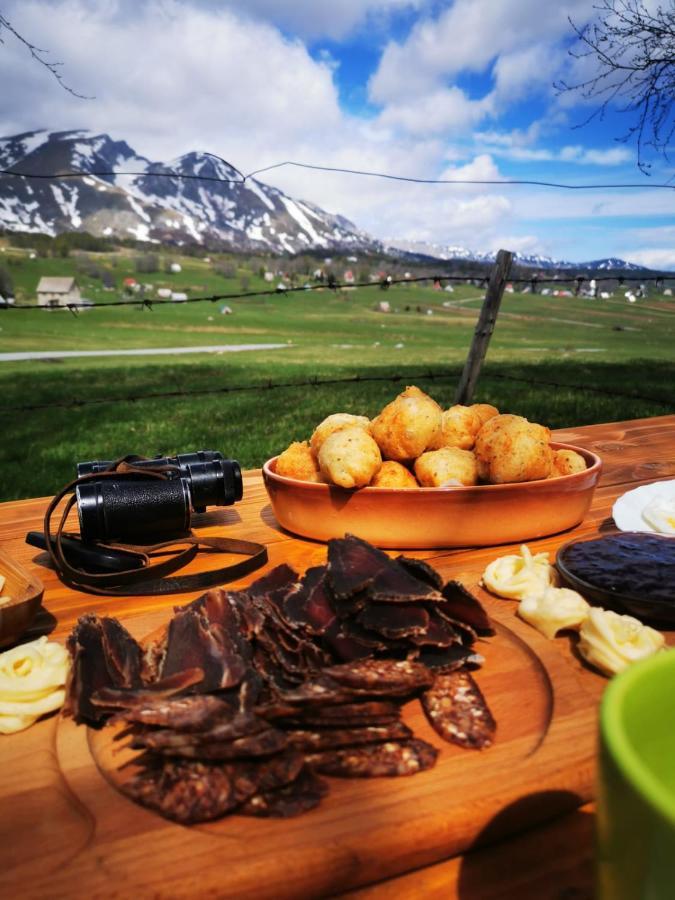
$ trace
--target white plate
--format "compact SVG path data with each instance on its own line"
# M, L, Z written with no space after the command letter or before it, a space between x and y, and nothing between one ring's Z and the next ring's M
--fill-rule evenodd
M643 519L642 512L647 505L659 495L669 500L675 500L675 480L657 482L639 487L629 491L619 497L613 505L612 514L617 528L622 531L644 532L659 533Z

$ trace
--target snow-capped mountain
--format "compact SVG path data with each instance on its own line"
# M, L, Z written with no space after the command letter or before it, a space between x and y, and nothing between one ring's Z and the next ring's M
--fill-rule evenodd
M433 243L392 239L384 241L386 249L443 260L463 260L472 262L493 263L496 255L494 252L479 252L456 246ZM557 269L573 269L580 271L617 270L644 271L644 267L616 258L601 259L584 262L573 262L535 254L522 254L515 252L514 263L524 267L546 270Z
M251 178L242 184L240 175L226 162L208 154L191 152L168 163L154 162L139 156L125 141L114 141L107 135L79 131L57 132L36 131L0 139L0 169L42 175L71 172L88 173L80 178L41 179L0 176L0 228L55 235L65 231L81 230L99 236L155 241L218 243L237 250L297 253L309 249L376 248L377 243L345 218L330 214L309 202L292 199L281 191Z

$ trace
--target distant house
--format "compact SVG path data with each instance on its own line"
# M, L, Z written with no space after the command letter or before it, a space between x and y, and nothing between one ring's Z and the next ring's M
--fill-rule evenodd
M74 277L63 277L43 276L38 283L37 290L38 305L46 307L64 307L81 301L80 289Z

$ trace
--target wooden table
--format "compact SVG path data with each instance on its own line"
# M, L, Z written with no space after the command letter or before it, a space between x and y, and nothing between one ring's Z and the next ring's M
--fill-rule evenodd
M565 804L553 804L547 818L546 808L522 815L529 798L517 796L474 835L466 852L449 858L442 846L414 848L414 835L406 838L412 852L401 852L384 866L372 864L365 854L358 869L352 865L348 876L338 867L325 879L317 867L315 892L295 881L276 891L261 883L257 896L333 894L352 888L346 896L363 898L432 897L490 898L494 897L579 898L592 896L592 752L597 704L607 681L581 663L568 636L549 643L521 623L512 621L519 640L528 641L545 659L549 676L572 686L565 702L576 702L581 716L572 720L573 709L555 711L577 725L578 732L561 732L559 747L568 749L577 740L585 747L580 771L570 777L570 783L552 781L568 793L566 815L558 814ZM90 844L104 836L105 822L91 822L91 813L61 777L69 753L80 753L71 737L58 736L58 716L52 716L19 735L0 737L0 895L43 896L126 896L130 893L165 897L228 893L225 882L200 882L194 874L167 881L152 876L155 847L147 845L135 877L123 869L134 851L116 844L117 857L98 858ZM589 515L575 531L528 543L533 551L553 551L572 536L586 537L612 529L611 508L616 496L638 485L675 476L675 415L557 431L555 439L592 449L603 458L604 470ZM45 583L44 609L28 637L46 633L63 642L79 616L87 612L118 616L133 632L142 634L167 620L170 608L195 596L100 598L66 589L43 564L45 557L23 543L27 530L41 530L45 498L0 504L0 547L37 573ZM270 567L286 561L300 571L325 561L325 546L281 532L273 518L258 470L244 476L244 499L234 507L205 514L196 524L207 533L224 533L267 543ZM445 576L476 582L488 562L509 548L431 551L413 554L428 559ZM498 620L514 619L512 603L497 610ZM131 829L128 844L140 837ZM105 892L100 870L106 868ZM118 864L119 884L111 863ZM112 791L101 778L102 790ZM173 853L180 855L180 839ZM516 835L504 840L505 831Z

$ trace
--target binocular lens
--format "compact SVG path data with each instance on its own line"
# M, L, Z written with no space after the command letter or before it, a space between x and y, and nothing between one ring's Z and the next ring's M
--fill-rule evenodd
M221 460L204 463L186 466L193 508L197 511L201 511L206 507L212 505L221 506L230 505L242 498L243 490L241 471L238 463L233 460Z
M186 480L178 478L169 480L156 479L120 481L111 480L81 484L76 487L76 493L81 539L86 542L101 540L121 540L130 542L145 543L187 534L190 527L190 497Z

